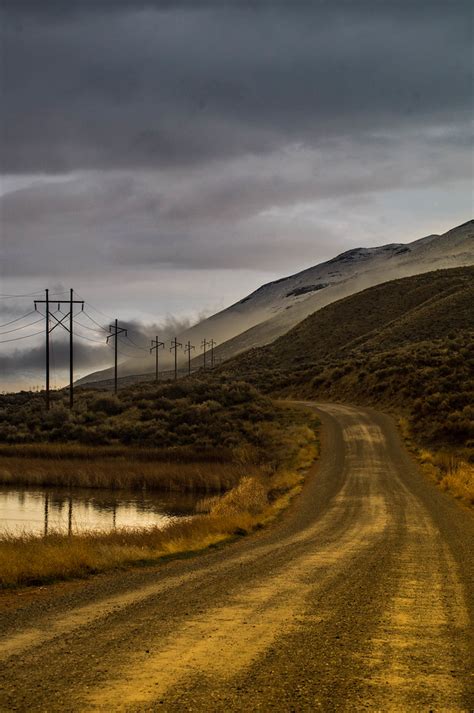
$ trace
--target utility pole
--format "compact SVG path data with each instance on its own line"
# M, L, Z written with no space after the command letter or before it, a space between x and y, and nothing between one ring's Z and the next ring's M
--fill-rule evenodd
M178 347L182 347L182 344L177 342L177 338L175 337L171 342L170 352L174 350L174 379L177 380L178 371L177 364L177 353Z
M155 350L156 359L155 380L158 384L159 378L159 347L164 348L166 343L159 341L158 335L156 335L155 339L152 339L151 342L150 354Z
M70 495L69 494L68 511L68 536L72 536L72 525L73 505L72 496Z
M84 300L74 300L73 289L70 290L70 296L69 300L54 300L57 306L59 312L61 305L65 304L69 306L69 311L59 319L55 314L50 312L50 305L49 290L45 289L45 300L34 300L35 311L37 308L38 304L45 304L46 310L45 320L46 322L46 407L48 411L50 407L50 333L58 326L62 326L69 334L69 358L70 366L69 371L70 375L69 406L73 409L74 397L73 383L74 379L73 348L73 331L74 305L79 304L82 310L84 309ZM55 319L55 323L50 328L51 319ZM66 321L69 317L69 325L68 327Z
M49 289L45 289L46 318L45 320L46 326L46 407L48 411L50 408L50 335L50 331L49 326L50 322L49 317ZM35 310L37 309L36 302L35 304Z
M207 348L210 344L210 342L209 342L204 338L201 343L201 347L203 350L203 367L205 371L206 369L206 352Z
M123 333L127 336L127 329L118 326L118 321L116 318L113 325L109 325L109 330L111 333L106 339L106 343L108 343L109 339L114 338L114 393L117 394L118 384L118 380L117 376L118 368L118 336Z
M44 498L44 537L46 538L48 534L49 518L49 494L47 491Z
M70 380L69 403L70 409L73 409L74 397L73 387L74 373L74 369L73 332L73 312L74 306L73 294L73 290L71 287L70 291L69 314L69 345L70 367L69 371L70 373Z
M188 339L188 343L185 346L184 352L188 354L188 375L192 374L191 373L191 351L195 349L195 347L191 344L189 340Z
M210 345L211 349L211 369L215 368L214 367L214 347L218 345L217 344L214 340L212 338L208 344Z

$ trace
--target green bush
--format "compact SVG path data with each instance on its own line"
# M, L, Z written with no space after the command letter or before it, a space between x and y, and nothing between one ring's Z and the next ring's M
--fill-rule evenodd
M77 389L75 408L71 411L67 408L68 392L54 392L51 411L45 411L43 395L32 393L0 396L0 443L41 443L48 442L99 445L122 445L170 448L188 446L198 449L234 448L250 444L259 446L263 436L259 429L259 424L272 422L276 419L273 403L248 383L221 378L210 378L203 379L195 378L155 385L149 383L137 384L114 395L106 391Z

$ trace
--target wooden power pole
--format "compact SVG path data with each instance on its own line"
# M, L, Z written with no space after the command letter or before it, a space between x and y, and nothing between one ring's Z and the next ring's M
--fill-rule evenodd
M215 368L214 367L214 349L217 344L214 339L211 339L209 343L209 344L211 348L211 369Z
M109 326L109 330L111 333L106 339L107 344L110 338L114 338L114 392L116 395L118 388L118 336L121 334L125 334L127 337L127 329L123 328L118 325L118 321L119 320L115 319L114 324Z
M69 399L70 408L72 408L74 403L74 389L73 387L74 375L73 325L74 323L74 305L79 304L82 310L84 309L84 300L74 300L74 294L71 288L69 300L53 300L57 305L58 312L63 304L68 305L69 311L60 318L50 311L50 306L51 302L48 289L45 289L45 300L34 300L35 310L39 304L44 304L46 311L45 317L46 349L46 407L49 411L50 405L50 333L58 326L62 326L69 334L69 374L70 378ZM56 321L51 327L51 319ZM69 324L66 323L69 318Z
M159 378L159 348L164 348L166 343L159 341L158 335L156 335L155 339L152 339L151 342L150 355L155 349L155 354L156 358L155 363L155 380L158 384Z
M201 343L201 347L203 351L203 367L205 371L206 369L206 360L207 348L210 344L210 342L209 342L204 338Z
M195 349L195 347L191 344L189 340L188 341L184 350L188 355L188 375L192 374L191 373L191 351Z
M176 381L178 376L177 357L177 351L179 347L182 347L182 344L177 342L177 338L175 337L171 342L171 344L170 351L174 351L174 378Z

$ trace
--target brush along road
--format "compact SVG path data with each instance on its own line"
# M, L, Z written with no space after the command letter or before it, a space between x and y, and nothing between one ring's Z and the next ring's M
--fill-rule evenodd
M88 581L56 585L31 592L3 594L2 639L1 710L42 711L213 711L470 710L474 703L469 691L470 670L469 624L473 603L472 587L474 518L422 478L401 445L391 419L372 410L324 404L317 407L324 424L322 457L318 466L309 475L303 492L276 525L253 536L193 558L171 561L154 568L100 576Z

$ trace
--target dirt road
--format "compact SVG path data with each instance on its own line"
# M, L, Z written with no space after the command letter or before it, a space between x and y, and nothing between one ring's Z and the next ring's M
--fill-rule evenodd
M97 577L86 582L57 585L31 593L4 596L2 603L1 710L42 711L316 711L442 711L471 710L474 706L470 672L474 670L469 636L473 604L474 518L422 478L403 449L390 418L369 410L336 405L319 405L324 425L322 457L318 467L310 474L303 492L278 524L264 532L197 557L172 561L151 569Z

